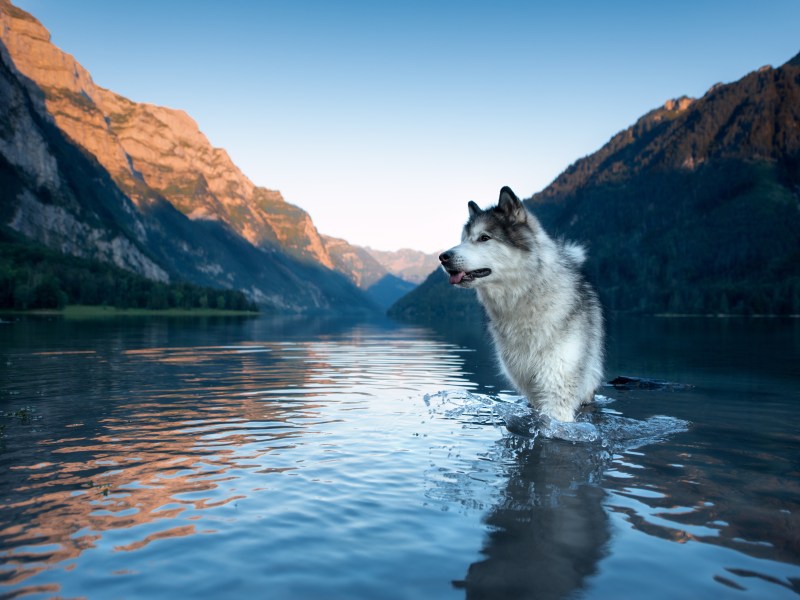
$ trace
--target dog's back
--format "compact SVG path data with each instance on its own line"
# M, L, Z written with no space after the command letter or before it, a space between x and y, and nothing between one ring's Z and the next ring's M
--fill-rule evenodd
M507 376L515 386L539 411L562 421L571 421L581 404L591 402L595 391L602 381L603 341L603 326L601 309L595 293L564 254L561 247L556 263L541 265L542 270L550 270L550 284L538 285L532 281L527 294L514 306L508 306L505 298L500 299L487 289L478 289L478 296L490 317L489 327L498 357Z
M489 317L489 327L502 368L515 387L541 412L562 421L571 421L581 404L590 402L602 379L603 345L603 326L602 311L596 294L580 270L586 254L581 246L551 239L509 188L503 188L498 205L485 211L470 203L470 219L464 229L462 244L442 254L442 264L451 276L451 282L462 287L474 287Z

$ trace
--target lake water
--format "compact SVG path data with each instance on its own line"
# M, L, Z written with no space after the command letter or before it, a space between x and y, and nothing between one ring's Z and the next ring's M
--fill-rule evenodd
M660 389L602 389L597 408L565 431L594 441L549 440L499 378L480 326L428 328L380 322L363 323L318 319L119 319L76 321L31 317L0 325L0 591L3 598L175 599L180 598L420 599L473 598L798 598L800 589L800 319L615 319L609 324L607 374L654 378L679 384Z

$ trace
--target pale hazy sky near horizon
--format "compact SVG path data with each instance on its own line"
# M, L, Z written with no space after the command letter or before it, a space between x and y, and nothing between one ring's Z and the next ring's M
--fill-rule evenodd
M496 201L499 188L508 184L523 198L541 190L574 161L597 150L616 133L668 99L686 95L699 98L716 82L731 82L764 65L779 66L800 52L800 0L674 0L664 3L631 0L520 2L354 1L136 0L11 0L43 22L58 47L74 56L92 75L95 83L132 99L187 111L214 146L225 148L242 171L258 185L281 191L286 200L307 210L320 232L385 251L406 247L432 252L457 243L470 199L484 206Z

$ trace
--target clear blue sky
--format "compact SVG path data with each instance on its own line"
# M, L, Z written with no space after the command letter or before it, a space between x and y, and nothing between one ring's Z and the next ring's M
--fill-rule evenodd
M600 148L610 137L668 99L685 95L700 97L716 82L731 82L764 65L780 65L800 51L800 0L605 0L448 2L176 0L11 0L38 18L51 31L54 43L72 55L90 71L96 83L135 100L187 110L214 145L227 149L234 161L256 184L280 190L287 200L308 210L321 232L380 249L415 248L433 252L456 244L471 199L484 206L495 201L501 185L510 185L524 198L542 189L572 162Z

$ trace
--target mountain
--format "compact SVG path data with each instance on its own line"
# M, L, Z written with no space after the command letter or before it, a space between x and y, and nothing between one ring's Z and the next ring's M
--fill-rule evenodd
M403 297L416 288L416 284L409 282L391 274L387 274L378 281L367 288L367 293L378 306L385 310L391 306L399 299Z
M366 289L377 282L388 274L386 268L373 258L367 249L351 244L345 240L328 236L323 236L323 241L332 261L333 268L344 274L356 285L362 289Z
M474 290L455 288L451 286L445 273L438 269L429 274L427 278L417 287L398 299L387 311L389 316L398 319L431 323L443 321L472 321L479 322L484 319L483 310L479 304Z
M416 250L406 248L395 251L380 251L368 247L364 249L381 265L390 273L406 281L418 284L424 281L429 273L439 265L438 253L426 253Z
M588 245L587 273L594 282L607 310L652 313L710 314L800 313L800 54L779 68L765 67L733 83L714 85L701 99L681 98L669 101L612 138L603 148L568 167L551 185L525 202L550 233ZM468 310L475 299L452 290L446 297L447 279L438 274L393 307L390 314L408 316Z
M224 150L212 147L191 118L180 111L133 102L95 85L88 73L74 59L51 44L49 33L35 18L4 0L0 0L0 169L0 225L64 253L105 261L160 281L186 280L202 285L242 289L254 300L278 310L374 310L372 302L343 276L332 271L333 261L307 212L284 201L278 192L254 186L233 163Z
M438 254L434 253L429 254L416 250L406 248L395 251L383 251L351 244L345 240L323 235L323 241L331 257L335 269L345 274L357 285L362 288L369 288L387 275L391 274L398 279L414 284L420 284L438 264Z
M430 256L418 251L407 249L396 251L377 251L370 248L353 245L344 240L323 235L323 240L332 259L334 268L345 275L360 288L365 290L368 296L382 309L387 309L399 299L415 288L420 279L419 272L430 272Z
M36 84L44 93L45 107L68 137L95 157L119 186L138 206L157 196L164 198L180 211L194 220L219 220L252 244L258 246L280 245L282 249L299 258L310 259L331 268L332 263L319 234L305 211L285 202L279 192L257 187L233 163L225 150L213 147L189 115L182 111L131 101L94 83L89 73L70 56L53 45L48 31L34 18L13 6L6 0L1 0L3 26L0 35L17 69Z

